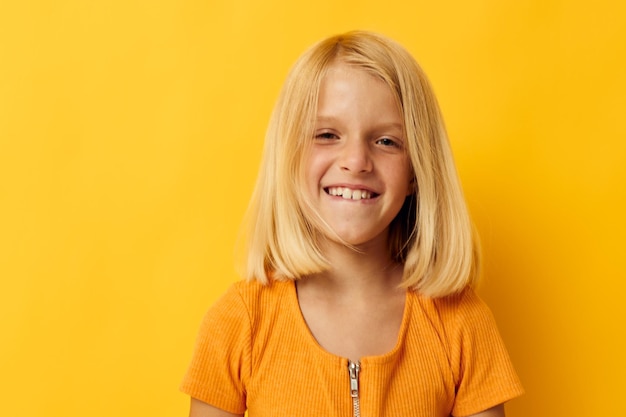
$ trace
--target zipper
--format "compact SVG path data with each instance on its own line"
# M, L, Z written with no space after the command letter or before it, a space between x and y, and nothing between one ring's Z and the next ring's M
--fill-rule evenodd
M348 360L348 366L350 382L350 394L352 399L353 405L353 417L360 417L361 413L360 412L359 384L360 361L354 362Z

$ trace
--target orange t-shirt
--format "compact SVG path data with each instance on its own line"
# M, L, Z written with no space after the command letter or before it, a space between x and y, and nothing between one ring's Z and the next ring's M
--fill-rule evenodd
M331 354L320 347L310 332L300 312L294 282L275 282L266 286L256 283L239 282L231 287L226 293L207 313L201 326L192 361L180 389L193 397L226 411L238 414L248 410L249 417L354 416L347 359ZM395 348L385 355L362 358L358 384L361 415L365 417L400 416L405 415L431 417L466 416L480 412L522 394L523 390L501 339L490 311L470 288L461 294L439 299L426 298L413 291L408 291L402 323Z

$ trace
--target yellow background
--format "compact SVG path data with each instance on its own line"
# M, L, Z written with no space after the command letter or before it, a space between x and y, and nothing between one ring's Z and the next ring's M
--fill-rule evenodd
M508 405L508 416L597 416L622 414L625 362L626 200L626 39L625 8L617 1L332 1L107 1L60 0L0 2L0 406L1 416L186 416L188 399L176 390L189 359L197 327L204 310L236 277L232 264L235 237L256 174L265 127L276 95L290 65L305 48L322 37L355 28L377 30L399 40L415 55L430 76L443 108L466 194L484 244L485 277L479 292L492 308L528 394Z

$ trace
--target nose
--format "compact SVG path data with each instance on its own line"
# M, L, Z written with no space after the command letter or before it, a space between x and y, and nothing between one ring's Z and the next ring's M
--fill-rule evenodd
M363 173L370 172L373 166L369 147L367 141L365 140L354 138L353 140L349 139L344 142L339 158L339 163L342 170L349 171L355 173Z

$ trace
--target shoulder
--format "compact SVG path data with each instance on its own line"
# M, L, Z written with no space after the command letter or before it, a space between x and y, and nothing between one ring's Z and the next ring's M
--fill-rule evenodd
M497 327L493 314L487 305L470 287L461 292L447 297L432 299L418 297L418 302L429 319L439 330L439 335L447 347L450 368L455 380L456 397L453 415L467 415L475 413L520 395L523 391Z
M254 281L242 281L232 284L222 296L210 307L205 319L233 321L241 327L245 321L253 332L258 323L265 321L265 316L274 314L280 311L280 306L293 288L293 283L289 282L281 282L277 281L264 284Z
M462 327L478 323L494 322L493 314L487 305L476 293L472 288L468 287L461 292L444 297L438 298L428 298L416 294L417 302L427 314L434 315L446 328L451 329L455 327Z
M236 293L245 300L250 300L276 297L288 291L293 285L293 281L270 281L266 284L253 280L241 280L231 285L230 289L226 292L232 292Z
M443 317L445 317L445 324L448 330L454 348L462 349L467 353L472 350L472 354L484 354L479 350L497 350L499 354L505 355L505 351L494 315L488 306L476 293L472 288L467 288L463 292L436 301Z
M267 339L274 321L268 316L280 310L281 300L284 295L289 293L289 283L273 283L266 285L255 282L240 281L231 285L225 292L206 312L199 330L191 363L181 386L182 390L193 397L224 410L237 414L245 412L245 398L252 376L253 369L259 355L259 337Z
M443 309L448 309L460 311L485 308L486 304L479 298L474 289L470 287L467 287L460 292L452 294L448 296L437 298L433 298L431 301Z
M242 281L235 282L222 297L228 301L241 303L249 309L262 308L268 307L287 296L293 289L293 283L290 281L271 281L265 284L255 281Z
M453 373L458 382L462 377L468 361L489 361L485 358L500 357L508 357L493 315L491 311L484 301L480 299L474 290L466 287L462 292L445 297L437 298L428 298L417 295L417 302L420 307L421 314L425 317L430 326L435 329L439 339L445 347Z
M217 331L239 335L245 328L249 334L255 315L255 311L263 305L263 299L267 297L266 293L269 287L256 282L239 281L233 284L209 307L204 316L201 328L201 332L215 332Z
M445 297L433 298L423 296L416 292L411 291L414 302L419 306L419 310L428 317L430 321L435 321L439 323L449 330L455 327L462 327L473 323L488 322L493 322L494 320L492 312L485 302L477 295L473 288L467 287L463 291Z

